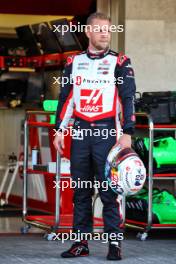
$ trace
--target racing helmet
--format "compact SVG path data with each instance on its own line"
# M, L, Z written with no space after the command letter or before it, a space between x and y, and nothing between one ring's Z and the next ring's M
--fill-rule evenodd
M146 176L146 170L144 165L142 161L134 150L130 148L123 148L119 145L112 148L107 158L105 166L105 177L109 184L109 185L113 191L117 194L128 196L129 195L133 195L137 193L137 192L141 190L145 182Z

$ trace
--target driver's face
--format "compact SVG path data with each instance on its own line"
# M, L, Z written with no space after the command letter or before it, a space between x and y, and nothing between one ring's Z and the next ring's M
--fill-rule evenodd
M111 38L111 32L109 31L110 23L108 20L94 19L93 20L91 25L91 29L90 31L88 27L86 34L89 39L89 46L92 48L99 50L104 50L109 47Z

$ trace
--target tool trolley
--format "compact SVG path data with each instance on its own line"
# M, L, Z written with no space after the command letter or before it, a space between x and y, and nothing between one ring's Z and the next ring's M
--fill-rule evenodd
M176 172L158 173L154 173L153 170L153 160L154 136L155 131L175 131L176 134L176 124L154 124L152 118L149 114L145 113L136 113L136 116L142 118L147 118L148 122L147 124L136 124L136 128L139 132L143 132L144 131L148 132L149 139L148 164L148 173L147 178L148 192L148 203L147 222L143 222L135 220L127 219L126 217L125 222L126 227L135 228L141 231L137 234L137 238L141 240L146 240L147 237L150 230L155 229L176 229L176 224L167 224L153 223L152 217L153 197L153 185L154 181L161 180L170 180L174 182L175 184L176 176ZM175 155L176 153L176 148L175 150Z
M28 215L28 178L29 174L36 174L45 175L45 177L52 177L57 182L61 179L60 171L61 157L57 152L56 169L56 173L53 173L45 171L39 171L29 168L29 161L28 157L29 151L29 132L31 127L37 127L54 128L54 125L49 122L44 122L30 121L30 117L34 115L43 115L47 116L55 114L55 112L35 111L27 111L25 120L24 125L24 157L23 180L23 221L25 224L21 229L21 233L27 233L32 226L40 228L46 231L45 237L50 241L53 237L54 234L60 227L68 229L71 227L70 224L73 215L60 215L60 188L56 188L50 191L55 191L55 211L53 215ZM70 175L66 174L61 176L67 179Z

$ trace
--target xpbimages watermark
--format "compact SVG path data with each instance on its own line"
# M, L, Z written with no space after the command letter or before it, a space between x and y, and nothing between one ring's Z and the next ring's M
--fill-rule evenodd
M53 80L53 85L59 84L60 85L71 84L78 85L78 86L82 84L97 84L108 85L112 84L117 85L121 84L120 85L124 83L123 78L124 77L113 77L109 80L110 79L101 79L103 78L95 79L88 79L80 77L82 76L77 76L73 77L71 73L69 77L65 76L58 76L60 77L53 76L54 82ZM98 69L102 71L103 74L103 70L107 69L105 68L101 68L101 67Z
M96 180L90 181L92 180L81 180L78 176L78 178L76 181L71 178L70 178L66 180L62 179L58 181L53 181L54 185L53 188L58 188L62 190L63 191L68 188L75 189L91 189L95 188L100 189L103 191L107 191L109 187L110 188L114 188L117 186L117 182L113 181L109 182L105 180L100 182L101 181Z
M102 241L102 243L108 243L109 240L114 241L122 241L124 238L123 233L113 233L109 234L104 232L105 233L95 233L97 232L91 233L86 233L80 232L80 230L79 229L77 233L70 231L68 232L70 233L54 233L54 235L53 240L57 240L62 242L63 243L66 241L70 240L71 241L80 240L78 241L85 240L89 240Z
M119 33L124 31L124 25L120 24L121 25L113 25L115 24L109 25L103 25L101 26L97 24L98 25L82 25L79 21L76 25L71 22L69 24L59 25L53 25L53 32L55 32L59 33L63 36L66 32L73 32L71 33L80 32L100 32L105 33L109 32L116 33L118 32Z
M80 128L80 126L79 125L76 129L72 127L64 128L62 130L62 134L63 136L67 136L70 135L73 139L82 140L86 137L90 136L93 137L100 137L103 139L107 139L109 136L118 138L122 136L123 134L123 129L118 129L116 130L115 128L111 129L105 128L102 129L96 128L96 124L93 123L89 125L93 127L91 128ZM54 136L59 135L60 135L61 132L59 128L59 130L53 129L55 133ZM103 125L102 123L101 125ZM97 125L98 127L98 124Z

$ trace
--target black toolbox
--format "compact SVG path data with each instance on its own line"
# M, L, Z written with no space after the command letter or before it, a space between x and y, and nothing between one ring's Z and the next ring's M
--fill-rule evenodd
M143 92L143 94L138 93L136 93L140 95L140 97L136 98L135 103L136 112L145 112L150 113L153 119L154 123L161 123L159 124L166 123L172 123L176 122L176 92L166 91L168 92Z

